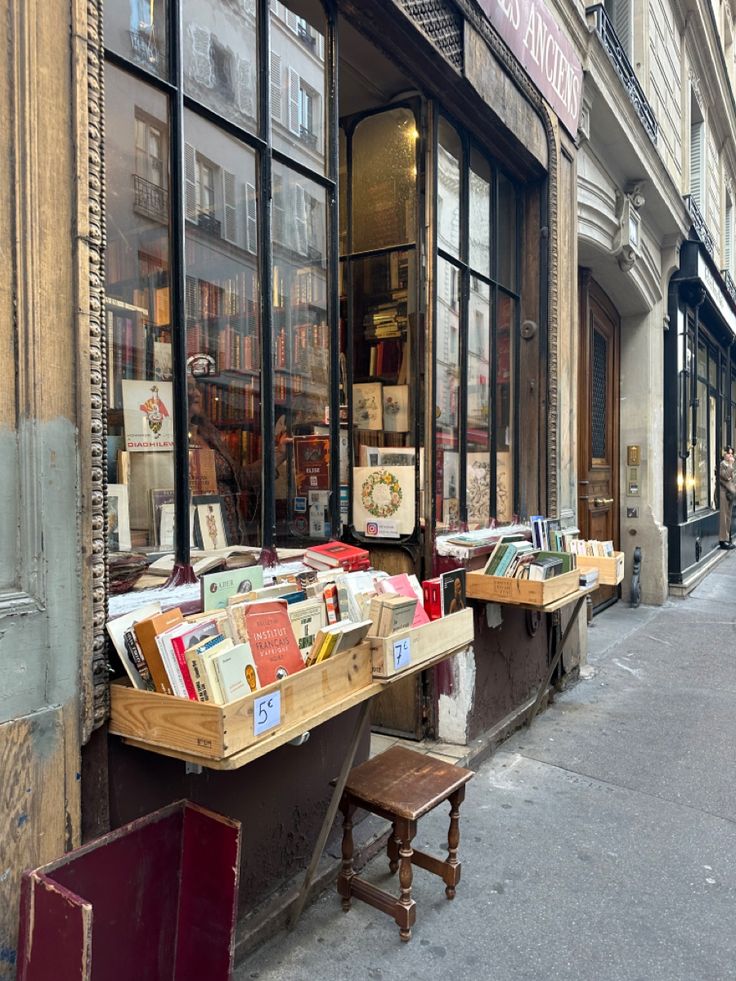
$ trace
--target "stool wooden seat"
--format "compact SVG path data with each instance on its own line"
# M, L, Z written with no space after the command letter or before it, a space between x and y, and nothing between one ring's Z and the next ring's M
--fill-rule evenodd
M411 897L413 864L441 877L445 883L447 899L453 899L460 879L461 866L457 858L459 842L459 808L465 796L465 785L474 774L470 771L399 746L395 746L351 770L340 803L343 819L342 864L337 886L344 910L349 911L352 897L360 899L392 916L399 927L401 940L408 941L416 918L415 902ZM358 806L393 822L387 849L391 874L399 869L400 896L397 898L357 876L353 869L352 817ZM443 802L450 801L450 822L448 836L448 857L444 861L413 848L411 843L416 833L418 819Z

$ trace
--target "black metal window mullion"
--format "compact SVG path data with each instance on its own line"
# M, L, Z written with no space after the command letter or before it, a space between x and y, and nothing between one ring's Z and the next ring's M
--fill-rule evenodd
M190 494L188 456L188 406L186 368L186 295L184 143L183 54L181 31L181 4L173 1L169 6L169 44L170 66L174 89L170 96L171 212L170 266L171 270L171 304L178 327L172 333L172 363L174 411L173 427L174 435L174 460L175 562L185 569L189 566L191 545L188 515Z
M275 505L275 414L273 360L273 322L272 307L273 285L272 206L272 160L269 149L261 150L259 159L260 229L259 243L261 286L261 390L262 486L261 539L263 548L269 550L273 547L276 520ZM270 5L268 0L260 0L257 19L258 27L259 97L259 125L261 136L267 149L271 144L271 97L269 80L270 66Z
M330 353L330 390L329 394L331 462L330 471L330 526L332 537L336 537L340 526L340 434L341 428L339 391L340 379L339 345L340 341L338 284L339 280L339 223L337 182L339 166L339 119L337 99L338 69L337 14L335 0L327 0L325 7L327 22L327 44L326 48L328 113L327 117L328 177L332 184L328 191L328 236L327 253L329 290L328 295L328 314Z
M470 275L468 266L469 260L469 181L470 151L467 139L461 129L460 134L462 153L460 180L460 246L459 253L463 265L460 278L460 305L458 354L459 358L458 433L459 484L458 488L459 500L459 519L464 527L467 522L467 456L468 436L467 429L468 385L469 317Z

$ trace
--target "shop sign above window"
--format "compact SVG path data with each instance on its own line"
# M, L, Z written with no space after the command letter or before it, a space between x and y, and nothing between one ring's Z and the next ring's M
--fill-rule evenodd
M581 63L571 44L541 0L479 0L480 6L556 113L560 121L574 138L577 133L581 104L583 76Z

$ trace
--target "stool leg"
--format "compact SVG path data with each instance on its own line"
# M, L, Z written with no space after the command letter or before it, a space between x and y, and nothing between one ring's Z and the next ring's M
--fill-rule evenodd
M397 836L396 822L394 823L387 843L387 854L389 861L389 870L392 875L397 871L398 865L400 840Z
M402 819L396 822L397 834L400 841L399 856L400 860L399 870L400 895L397 906L395 918L400 928L400 937L402 941L407 942L411 939L412 932L411 927L415 919L415 904L411 897L411 889L413 877L412 860L413 851L411 843L416 833L416 822Z
M342 898L342 905L343 911L348 912L351 907L351 892L350 887L352 878L355 874L353 867L354 846L352 833L353 825L352 818L356 807L344 796L340 806L343 816L342 863L341 871L338 880L338 891Z
M459 863L457 856L460 838L459 825L459 808L465 796L465 789L463 785L449 797L450 809L450 822L448 834L448 857L446 863L449 867L449 879L452 884L448 883L445 890L448 900L452 900L456 893L455 885L459 878Z

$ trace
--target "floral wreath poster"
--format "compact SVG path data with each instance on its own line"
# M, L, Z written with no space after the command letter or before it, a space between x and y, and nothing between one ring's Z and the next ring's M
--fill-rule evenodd
M356 532L372 534L369 527L379 521L393 523L395 532L401 535L413 533L415 525L415 467L356 467L353 472L353 521Z

